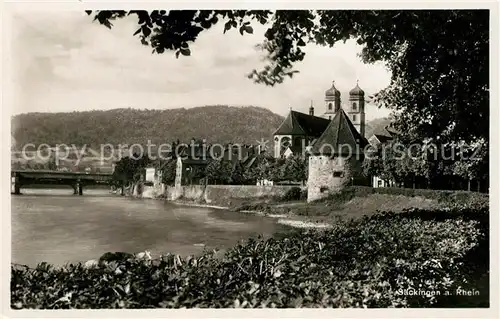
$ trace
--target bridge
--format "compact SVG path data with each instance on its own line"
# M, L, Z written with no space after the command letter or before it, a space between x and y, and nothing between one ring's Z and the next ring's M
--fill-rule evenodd
M44 170L13 170L11 173L11 178L14 179L14 194L21 194L20 190L22 186L38 184L61 185L68 185L74 188L74 194L83 195L83 188L85 185L108 184L112 178L112 174L106 173L95 173L73 172L67 172Z

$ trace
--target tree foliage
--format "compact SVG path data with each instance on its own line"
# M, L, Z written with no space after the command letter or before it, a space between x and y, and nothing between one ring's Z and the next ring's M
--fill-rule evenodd
M175 181L176 176L176 172L177 162L175 159L167 159L159 169L162 171L162 182L168 185L173 185Z
M332 47L338 42L353 38L363 47L361 58L366 64L382 60L392 73L391 84L375 96L375 101L396 110L396 123L403 132L412 138L438 137L449 140L463 139L468 142L483 138L488 139L489 91L488 75L489 65L489 10L286 10L273 12L264 10L157 10L152 12L142 11L108 11L88 12L96 20L110 28L112 20L132 15L137 17L139 27L135 34L139 36L142 43L152 47L155 54L173 50L177 56L190 54L189 44L194 42L202 32L211 28L219 23L223 24L223 32L239 28L240 34L251 33L251 23L259 23L268 26L261 47L266 54L267 65L261 71L253 70L248 76L259 84L274 85L295 74L294 66L305 57L304 46L309 43Z
M489 162L483 160L489 158L484 154L488 152L483 143L478 143L472 146L463 144L459 145L450 143L437 145L428 141L421 144L412 144L409 146L398 139L393 140L395 141L371 149L363 164L364 172L366 175L377 176L384 180L391 180L397 183L414 182L417 180L425 180L426 186L431 188L435 185L441 187L445 185L444 180L451 178L467 180L474 179L488 179L487 168Z
M139 154L134 154L130 157L124 157L117 161L113 174L112 178L115 183L124 183L135 182L139 180L143 169L151 162L148 156L139 156Z
M442 145L464 142L470 145L481 141L482 147L479 160L472 162L456 161L450 164L411 161L395 162L389 158L384 163L388 175L399 178L411 174L431 176L444 167L456 175L469 176L488 175L489 135L489 10L290 10L273 12L264 10L164 11L100 11L93 13L95 20L111 28L111 20L131 15L137 15L139 27L135 34L140 36L141 42L152 47L154 52L162 53L168 50L174 51L177 56L190 54L189 43L193 43L203 31L223 22L223 33L238 27L241 34L252 32L251 25L256 22L268 26L261 47L265 54L267 64L261 71L253 70L248 76L256 82L273 86L298 72L293 67L305 57L304 46L309 43L332 47L338 42L354 38L363 48L360 57L364 63L384 62L392 74L389 86L374 95L374 102L392 109L396 128L402 132L401 141L407 145L411 142L427 140ZM278 171L272 166L276 178L285 179L286 170Z

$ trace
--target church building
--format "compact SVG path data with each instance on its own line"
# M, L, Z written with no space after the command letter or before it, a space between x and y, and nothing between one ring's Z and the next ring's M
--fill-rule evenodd
M333 82L331 87L325 93L324 102L325 112L319 116L315 116L315 111L312 102L308 114L291 110L283 122L274 133L274 154L276 158L285 157L290 154L301 155L305 155L306 151L310 150L315 141L323 134L330 123L339 111L342 109L346 112L347 117L359 134L364 138L365 132L365 113L364 109L365 105L364 91L357 84L349 93L348 105L341 106L341 93L335 86Z
M369 144L365 136L365 105L364 92L357 84L349 93L348 103L342 107L341 100L341 93L333 84L325 93L325 112L320 116L315 116L312 103L308 114L300 113L292 110L274 134L275 146L275 157L281 157L290 154L309 155L308 180L307 184L308 194L307 201L313 201L326 197L333 192L337 192L362 175L362 165L364 153L364 148Z

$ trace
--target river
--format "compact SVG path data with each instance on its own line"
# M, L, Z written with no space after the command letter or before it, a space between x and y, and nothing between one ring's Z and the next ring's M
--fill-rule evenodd
M103 253L119 251L134 253L149 250L155 256L169 252L184 255L199 254L205 249L223 249L233 246L241 240L261 234L266 237L285 230L285 226L277 224L274 219L247 214L208 208L182 206L160 200L127 198L109 194L106 190L86 189L83 196L72 195L72 188L55 190L41 189L22 189L23 195L11 197L12 208L12 262L33 266L42 261L57 265L99 258Z

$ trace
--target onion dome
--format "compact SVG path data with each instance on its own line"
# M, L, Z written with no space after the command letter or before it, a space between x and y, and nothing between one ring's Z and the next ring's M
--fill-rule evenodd
M337 90L334 84L335 81L333 81L330 89L326 90L325 95L325 96L330 97L340 97L340 91Z
M358 82L355 87L349 92L349 95L351 95L364 96L365 92L364 94L364 91L359 87Z

